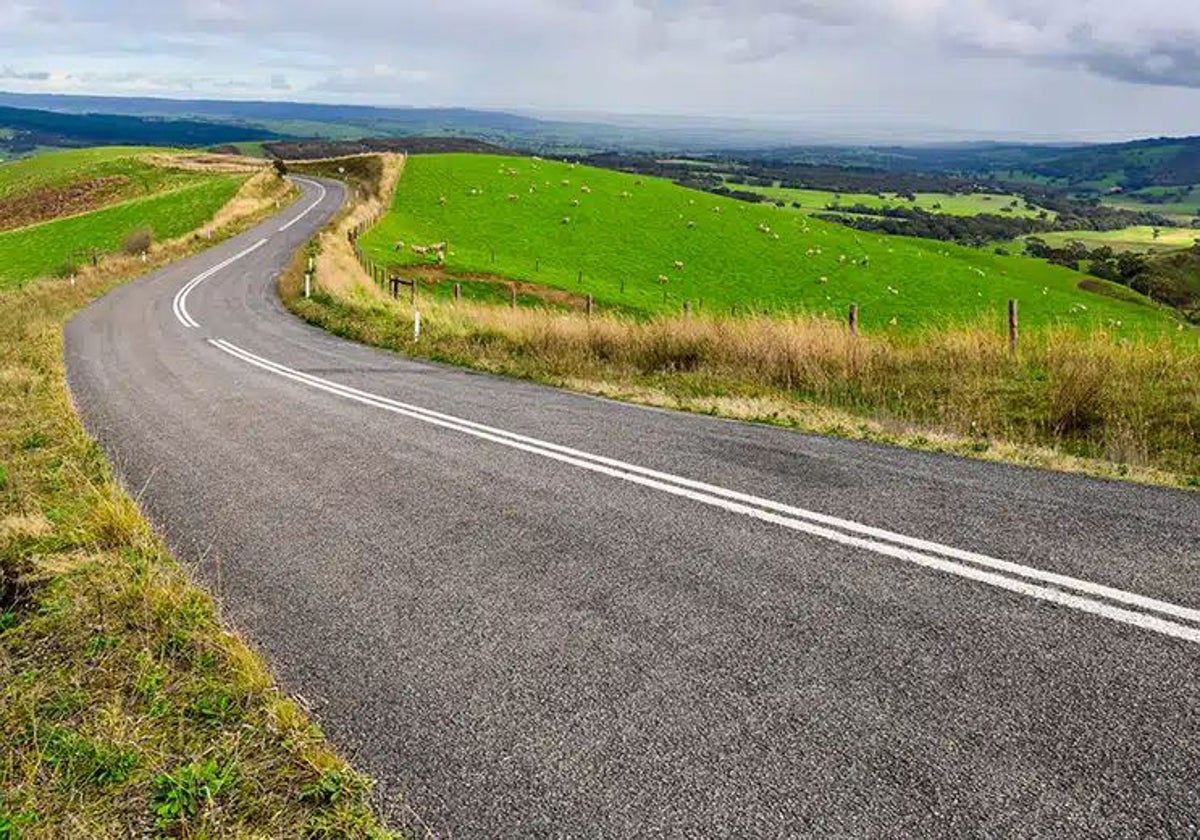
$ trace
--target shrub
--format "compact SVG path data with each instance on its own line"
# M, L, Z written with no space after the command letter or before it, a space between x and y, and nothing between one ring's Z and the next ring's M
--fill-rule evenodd
M122 252L128 255L141 255L149 252L153 244L154 238L153 230L148 227L140 227L129 232L124 239L122 245Z

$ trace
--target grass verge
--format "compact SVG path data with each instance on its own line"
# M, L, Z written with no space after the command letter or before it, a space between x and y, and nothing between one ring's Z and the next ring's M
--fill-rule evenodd
M140 258L115 258L81 272L74 283L45 280L0 293L0 742L0 838L125 837L386 837L370 807L370 783L336 755L302 709L275 687L261 660L242 639L222 628L216 605L172 558L115 480L101 450L84 432L69 401L62 358L62 327L72 313L124 280L197 250L208 241L194 234L154 248L145 264ZM251 180L239 195L238 214L222 213L214 242L270 214L289 188L266 174Z

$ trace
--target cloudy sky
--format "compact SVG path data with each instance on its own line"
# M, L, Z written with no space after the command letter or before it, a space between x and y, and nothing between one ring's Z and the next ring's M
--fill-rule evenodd
M253 98L416 106L458 105L546 112L704 115L792 122L823 132L884 132L1100 139L1165 134L1200 134L1200 3L1195 0L439 0L0 0L0 90L184 97Z

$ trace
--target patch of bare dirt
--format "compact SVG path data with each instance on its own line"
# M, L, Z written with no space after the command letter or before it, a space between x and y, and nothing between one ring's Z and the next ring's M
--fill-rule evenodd
M0 232L15 229L65 216L88 212L102 207L118 194L130 182L127 176L110 176L74 182L65 186L44 188L0 199Z

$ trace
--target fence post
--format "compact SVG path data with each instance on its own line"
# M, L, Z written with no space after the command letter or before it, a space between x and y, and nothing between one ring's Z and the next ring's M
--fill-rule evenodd
M461 283L454 283L454 300L457 305L461 300Z
M413 341L415 342L419 341L421 326L421 318L419 310L414 308L413 313Z
M586 298L586 311L589 318L593 315L594 301L593 297L590 293Z
M1018 302L1015 298L1008 301L1008 324L1009 346L1010 352L1014 353L1018 350L1019 334L1019 317Z
M312 276L311 271L305 273L304 294L305 298L307 299L311 297L311 280Z
M858 333L859 311L858 303L851 303L849 311L849 328L851 336L856 336Z
M692 313L692 307L690 301L685 300L683 303L683 313L685 318L690 318Z

